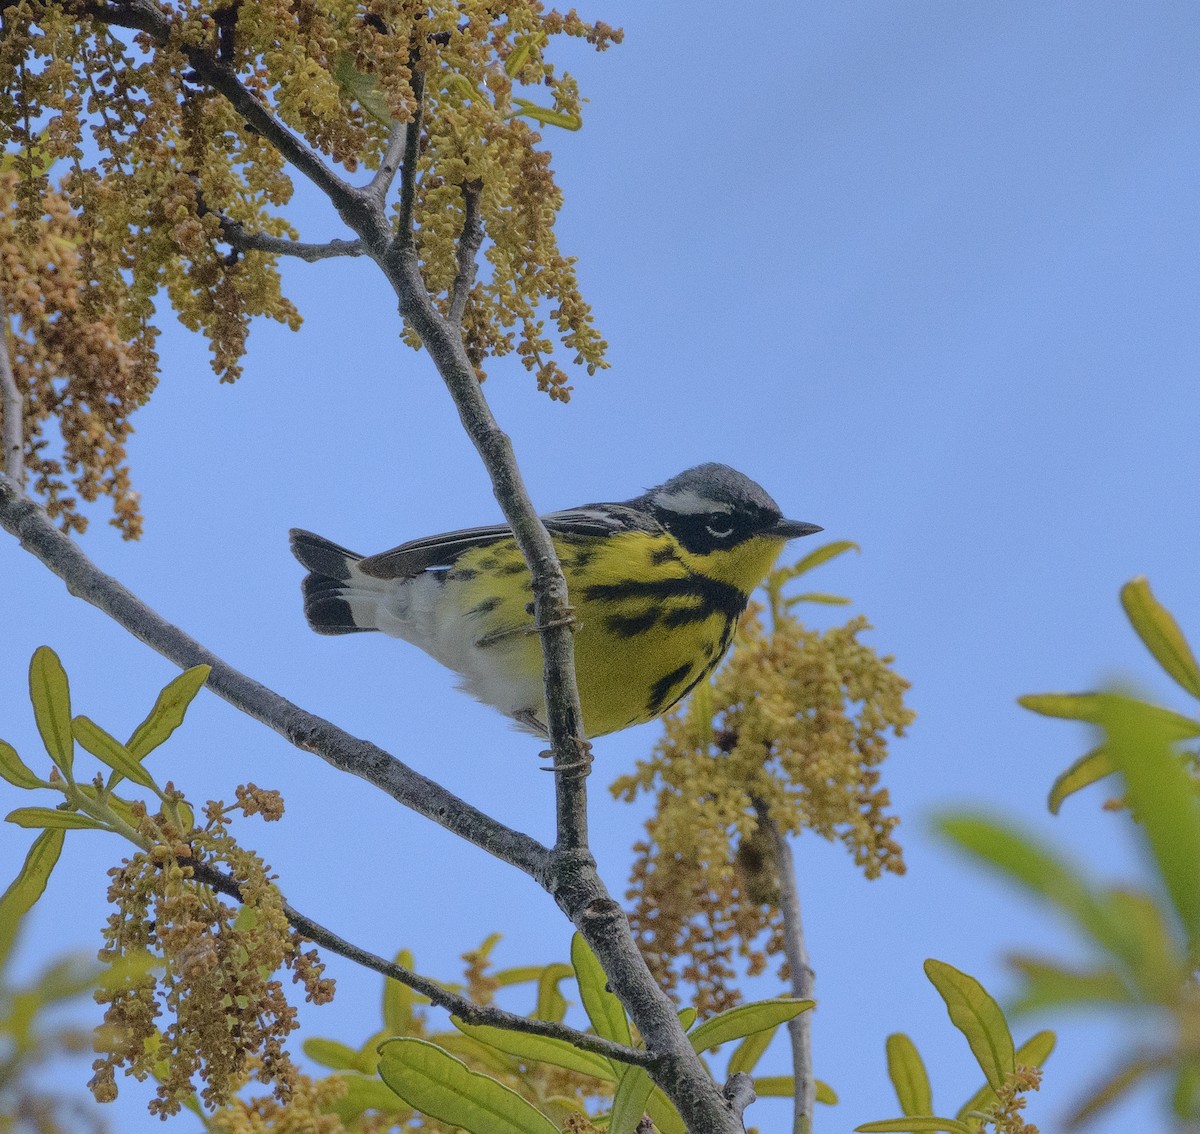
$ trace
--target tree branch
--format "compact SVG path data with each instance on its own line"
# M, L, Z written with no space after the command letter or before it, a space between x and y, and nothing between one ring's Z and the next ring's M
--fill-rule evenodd
M241 252L255 251L298 258L307 262L313 262L336 257L356 257L365 255L367 250L361 240L348 240L336 239L323 243L309 243L247 231L240 222L220 216L222 239L232 247Z
M580 1049L628 1064L650 1068L656 1060L648 1051L627 1046L553 1022L523 1016L492 1006L480 1005L401 965L357 947L301 913L284 901L282 909L290 925L308 940L355 963L408 986L468 1024L485 1025L560 1040ZM195 879L239 901L243 901L240 885L236 880L207 863L192 860L184 865L191 865Z
M196 45L182 44L180 48L191 67L204 82L223 95L243 120L266 139L299 172L327 195L344 221L358 233L371 226L375 218L365 193L341 179L320 156L277 118L271 110L241 83L232 67ZM172 19L152 0L112 0L112 2L84 3L75 10L107 24L143 32L163 48L171 42Z
M368 194L381 206L384 202L392 182L404 159L408 133L406 123L397 122L392 125L386 149L378 170L363 191Z
M420 150L420 137L423 126L424 106L425 72L415 66L412 73L411 87L414 97L414 110L412 119L405 124L404 133L403 164L401 170L398 233L392 250L411 249L413 245L413 225L416 191L416 173ZM425 290L418 273L419 293L424 296Z
M483 395L458 328L440 316L423 282L412 231L424 76L413 72L419 112L406 128L398 233L388 223L381 203L373 194L348 186L241 85L231 68L195 47L186 47L187 58L199 76L216 90L300 172L322 189L383 270L397 295L400 314L419 336L455 402L461 422L483 460L497 498L531 573L535 621L541 631L548 732L553 750L556 785L557 841L553 851L477 812L381 750L347 735L228 668L99 572L68 542L70 566L58 571L54 553L43 560L65 578L79 567L74 556L91 568L79 593L111 614L134 633L181 664L216 663L210 685L226 699L286 735L294 743L382 787L399 800L532 875L547 888L590 945L656 1061L654 1076L680 1111L689 1129L707 1134L742 1134L744 1125L687 1040L671 1000L654 981L634 941L623 911L606 891L587 846L586 777L591 751L584 734L574 667L573 619L563 574L548 532L532 506L507 435L499 428ZM171 21L149 0L116 0L83 9L103 20L145 31L161 44L167 41ZM62 540L46 520L45 531L30 521L37 507L12 498L13 483L0 479L0 521L15 508L14 526L23 539L45 543L48 533ZM280 703L280 716L264 708L263 695ZM143 624L147 612L153 619L152 631Z
M3 468L8 477L20 487L24 482L24 400L13 373L9 348L9 317L3 293L0 291L0 413L2 417L2 433L0 439L3 449Z
M66 582L69 592L105 612L136 637L182 668L203 664L213 667L206 683L211 690L244 713L273 729L301 750L314 753L333 766L374 784L394 799L532 876L543 885L550 867L549 850L530 837L508 827L470 805L377 746L349 735L328 721L306 711L233 668L153 610L114 579L100 571L73 541L57 530L43 509L23 495L16 482L0 473L0 525L20 540L22 546Z
M776 867L780 889L779 905L783 918L783 945L791 976L792 996L803 999L814 999L814 973L811 967L803 932L799 897L793 855L785 834L771 817L764 802L756 799L754 803L759 820L773 838ZM813 1072L811 1029L811 1012L802 1012L788 1023L792 1049L795 1092L793 1134L812 1134L815 1101L815 1083Z
M474 283L478 267L476 259L484 234L478 207L479 197L482 187L481 182L475 181L462 185L464 208L463 227L456 248L456 258L457 270L451 294L449 321L456 327L461 327L462 320L470 290Z

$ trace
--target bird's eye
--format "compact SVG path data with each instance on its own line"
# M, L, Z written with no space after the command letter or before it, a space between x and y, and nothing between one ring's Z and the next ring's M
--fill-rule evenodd
M715 539L725 539L732 535L734 528L732 517L725 513L716 513L711 516L705 526L707 533Z

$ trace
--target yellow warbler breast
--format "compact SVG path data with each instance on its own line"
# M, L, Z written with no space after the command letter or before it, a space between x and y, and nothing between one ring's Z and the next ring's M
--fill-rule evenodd
M670 534L630 531L597 538L564 534L554 536L576 621L575 660L585 731L592 738L649 720L666 711L712 671L726 651L750 593L767 573L785 541L755 537L733 548L702 555L688 554ZM437 605L455 625L443 638L458 640L453 655L440 658L463 676L465 687L476 696L515 717L526 714L545 722L540 641L534 626L530 577L514 541L509 539L464 553L447 573L443 598Z

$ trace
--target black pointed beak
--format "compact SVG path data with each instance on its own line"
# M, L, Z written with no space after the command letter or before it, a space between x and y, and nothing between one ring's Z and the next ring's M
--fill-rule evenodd
M792 539L817 533L823 531L823 527L811 523L780 518L765 532L766 535L784 539Z

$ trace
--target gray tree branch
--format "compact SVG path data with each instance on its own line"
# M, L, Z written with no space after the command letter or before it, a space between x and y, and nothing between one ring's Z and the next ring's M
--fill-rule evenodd
M23 495L15 481L0 473L0 525L20 540L22 546L66 582L68 591L106 613L137 638L182 668L203 664L213 667L206 685L239 710L273 729L299 749L318 755L333 766L372 783L394 799L544 883L551 866L548 848L479 811L374 744L353 737L328 721L306 711L231 666L162 617L113 578L103 573L70 538L58 531L43 509Z
M151 611L153 629L147 630L141 617L149 610L115 582L102 575L97 603L149 644L160 637L180 664L219 663L218 693L255 716L264 700L277 699L284 727L278 729L295 744L379 785L399 800L534 876L545 886L591 946L656 1062L653 1076L679 1110L692 1134L743 1134L743 1121L690 1046L670 999L655 982L635 944L623 911L607 892L587 847L586 783L591 748L584 737L573 659L573 620L563 574L548 533L531 503L508 436L499 428L483 395L458 328L440 315L424 285L411 234L421 117L408 124L401 180L401 224L395 232L377 195L348 185L241 84L232 68L197 46L184 48L191 67L298 170L318 187L383 270L397 296L400 314L420 337L454 401L462 423L485 465L498 501L531 572L536 621L541 630L549 734L555 766L557 838L553 852L476 811L381 750L358 741L233 671ZM86 7L84 12L102 21L147 32L159 45L168 42L171 18L150 0L116 0ZM15 511L22 540L45 539L32 504L12 499L12 482L0 481L0 518ZM70 545L68 573L78 569L83 555ZM417 70L413 85L420 106L424 76ZM85 574L90 583L79 593L90 601L95 580ZM274 712L258 718L276 728Z
M485 1025L564 1041L577 1048L631 1065L652 1067L656 1059L646 1050L629 1047L561 1024L523 1016L492 1006L480 1005L405 967L351 944L319 923L302 914L284 900L283 911L289 922L302 936L329 951L409 987L468 1024ZM235 879L206 863L194 860L189 863L197 880L239 901L243 901L240 884Z
M5 473L19 486L24 484L24 400L15 380L9 348L9 318L4 296L0 291L0 414L2 418L2 431L0 439L3 449L2 465Z
M776 866L780 890L779 904L783 919L783 945L791 976L792 996L803 999L814 999L814 973L811 967L803 932L799 896L793 855L786 836L771 817L764 803L756 799L755 806L759 820L769 832L773 840ZM811 1134L815 1105L815 1081L813 1071L811 1028L811 1012L802 1012L788 1023L792 1049L793 1074L795 1087L794 1134Z
M239 222L223 217L220 219L222 239L232 247L242 252L257 251L296 258L309 262L339 257L357 257L367 254L362 240L348 240L336 239L321 243L309 243L247 231Z

